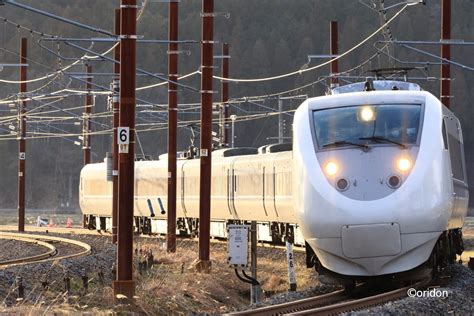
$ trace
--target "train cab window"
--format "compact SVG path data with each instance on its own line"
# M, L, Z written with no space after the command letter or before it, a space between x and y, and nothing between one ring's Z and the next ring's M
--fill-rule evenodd
M313 111L314 124L318 146L321 149L336 145L350 146L355 144L368 143L371 145L381 144L388 145L396 145L396 143L407 144L417 144L420 135L421 117L421 112L422 106L419 104L385 104L381 105L364 105L339 108L332 108Z

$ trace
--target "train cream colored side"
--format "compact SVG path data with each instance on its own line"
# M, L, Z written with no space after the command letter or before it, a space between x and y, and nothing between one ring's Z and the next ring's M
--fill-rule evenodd
M275 153L229 157L213 157L211 196L211 219L216 220L255 220L265 222L295 223L292 206L291 160L292 156L291 152ZM135 163L135 195L134 216L151 217L153 213L155 219L166 219L166 214L162 214L158 200L160 200L164 210L167 210L167 189L168 177L166 161L144 161ZM111 216L111 206L112 182L106 182L106 172L104 163L86 165L81 172L80 197L82 214L98 216ZM177 217L190 218L199 218L199 190L200 162L198 158L193 160L179 160L177 166Z
M291 191L292 193L292 165L291 161L292 157L291 152L283 152L281 153L256 155L242 156L234 160L232 168L234 172L232 200L233 200L234 213L241 219L263 221L273 221L287 223L294 223L295 219L293 215L292 200Z
M285 153L277 154L274 161L274 168L275 174L274 178L275 188L275 210L281 222L285 222L296 223L296 219L293 208L293 184L292 180L293 175L292 152L287 152Z
M179 181L178 186L178 198L177 205L180 209L180 213L181 217L198 218L199 214L200 162L199 158L194 160L188 160L180 161L178 170L181 170L178 174ZM229 206L228 196L229 192L229 161L234 160L229 158L225 159L220 158L212 159L211 197L212 195L211 206L211 219L233 219Z
M161 217L161 208L159 203L159 199L166 210L167 202L167 183L168 179L167 166L167 161L137 161L135 169L135 180L135 191L134 214L136 216L143 216L147 217L151 216L151 211L147 201L149 200L152 206L153 213L157 217Z
M238 156L239 157L213 158L212 173L212 183L211 192L212 196L211 207L211 219L224 219L270 221L289 223L295 223L292 206L291 157L291 151L282 153ZM182 163L181 168L182 172L180 176L182 189L179 197L182 201L183 216L199 218L199 160L189 160Z
M112 212L111 196L112 192L112 183L106 181L106 173L105 164L88 164L81 170L80 179L79 201L82 213L85 214L90 214L104 216L109 216Z

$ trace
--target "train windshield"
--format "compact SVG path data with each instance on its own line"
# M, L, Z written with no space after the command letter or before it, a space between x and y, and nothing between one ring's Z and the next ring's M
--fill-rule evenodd
M365 105L317 110L313 112L313 119L317 141L319 148L328 148L334 146L353 146L366 147L371 144L380 143L405 147L410 144L416 144L418 139L420 129L421 109L421 105L417 104L384 104L382 105Z

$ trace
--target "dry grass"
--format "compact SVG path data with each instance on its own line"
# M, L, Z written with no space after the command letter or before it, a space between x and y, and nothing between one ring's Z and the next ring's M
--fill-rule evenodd
M24 301L19 301L12 306L0 308L0 314L9 314L36 315L42 314L53 315L108 315L116 313L130 315L188 315L193 312L200 313L220 314L229 311L245 309L249 304L250 286L238 280L232 268L227 265L227 246L224 242L211 243L211 256L212 268L209 274L196 272L194 264L198 256L198 242L189 240L178 240L177 253L169 253L163 249L163 241L148 239L136 239L136 247L153 251L154 257L154 266L140 275L137 268L134 277L137 287L135 305L116 304L109 281L103 286L97 279L91 278L88 293L82 293L80 280L71 280L72 295L65 293L60 279L46 291L38 287L30 291L36 295L27 295ZM288 287L287 280L286 255L284 248L258 247L258 279L261 283L265 296L286 292ZM303 252L294 252L299 291L316 284L312 270L305 267ZM10 297L16 295L14 285L9 292ZM134 258L135 267L138 267L138 260Z
M211 254L212 268L209 274L196 272L194 264L198 256L198 242L189 240L178 240L177 253L167 253L162 241L155 239L136 239L136 247L152 251L154 255L154 266L140 275L137 270L134 277L137 285L135 305L116 304L109 281L103 287L97 279L91 279L88 293L84 294L80 292L81 285L79 279L72 283L73 295L68 295L62 291L60 284L52 284L52 289L41 292L41 296L27 296L24 301L19 301L13 306L0 308L0 314L42 315L107 315L113 314L138 315L188 315L194 313L220 314L231 311L244 309L249 306L250 286L238 280L233 269L227 266L227 245L222 242L211 243ZM286 292L288 288L288 281L285 250L283 247L258 247L258 279L261 283L264 295L268 297L272 295ZM313 270L305 268L305 253L300 251L295 251L295 261L298 290L304 290L319 284ZM8 293L9 298L14 296L16 290L13 284ZM30 290L37 293L40 288ZM465 235L473 234L470 229ZM139 266L135 257L135 266Z
M212 271L208 274L199 273L195 271L194 263L198 255L196 242L190 241L180 241L177 253L167 253L158 243L145 241L139 246L152 250L155 255L156 262L153 269L137 278L138 289L137 294L139 298L137 302L143 310L151 314L163 314L186 315L192 312L207 313L219 313L244 308L249 305L250 286L238 280L233 269L227 266L227 249L225 243L211 243L211 251ZM258 248L258 279L261 283L264 293L271 294L284 292L288 289L287 279L286 256L284 249L268 248ZM299 289L305 289L315 284L311 271L304 266L304 253L295 253Z

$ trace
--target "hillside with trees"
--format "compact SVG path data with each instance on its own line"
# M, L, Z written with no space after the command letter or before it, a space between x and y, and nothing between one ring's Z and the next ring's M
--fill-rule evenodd
M230 68L231 78L258 78L274 76L313 66L325 60L313 60L308 65L308 54L329 54L329 22L336 19L339 24L339 52L347 51L379 28L383 21L377 13L355 0L297 0L220 0L215 3L215 12L229 13L230 17L219 15L215 20L215 55L221 55L221 42L229 42L231 54ZM51 104L68 112L54 112L50 116L72 116L77 118L59 122L42 123L39 115L46 117L53 109L47 102L28 102L27 108L38 115L29 118L28 131L33 133L27 143L27 207L55 210L63 204L78 209L77 195L79 174L82 164L82 148L74 144L81 133L80 118L85 97L72 96ZM100 37L100 35L11 6L0 6L0 57L1 63L18 63L20 37L28 37L28 78L37 78L53 72L69 64L84 54L64 44L41 40L41 36L31 32L26 27L47 35L80 38ZM306 94L310 97L324 94L327 88L328 65L317 70L277 80L258 83L230 83L230 96L241 101L230 106L231 112L239 118L236 124L236 145L256 147L274 142L278 132L277 116L249 120L245 118L277 108L277 98L264 98L254 103L245 101L244 97L271 95L308 85L285 96ZM357 67L376 53L384 37L379 35L340 60L340 71L356 69L346 74L353 76L371 76L370 69L390 67L412 67L413 64L396 62L386 55L395 56L400 62L429 62L409 72L409 76L418 78L417 83L435 95L439 95L439 67L435 59L392 44L361 67ZM167 85L137 92L137 97L155 105L151 108L139 101L137 121L139 141L136 151L156 158L166 152L167 135L166 120ZM61 16L113 32L114 9L119 7L119 1L91 0L72 1L54 0L37 1L23 0L21 2ZM427 4L408 7L391 25L386 35L399 40L440 41L440 1L426 0ZM16 208L18 146L15 135L10 135L11 126L17 125L7 104L0 104L0 208ZM471 105L474 93L470 86L474 81L473 69L452 65L452 109L462 121L469 179L474 180L474 168L471 163L474 153L474 134L469 126L474 118L474 110ZM138 34L145 39L167 39L168 8L166 3L148 1L138 23ZM94 103L95 122L92 131L100 133L92 138L93 162L101 162L111 147L111 135L102 124L110 125L106 96L96 96ZM457 0L453 2L452 38L473 41L474 17L474 0ZM153 73L167 74L167 44L137 44L137 66ZM180 39L199 41L201 29L201 0L180 1ZM37 92L43 94L65 89L84 89L84 84L63 73L50 82L46 80L29 84L28 91L42 88ZM179 73L183 75L198 70L200 63L200 46L196 44L184 44L180 48L190 52L179 56ZM185 150L190 144L190 131L188 125L199 121L198 104L195 109L180 112L179 150ZM472 58L474 46L452 46L452 61L474 68ZM179 101L183 104L200 103L200 94L180 88ZM112 73L112 65L108 62L92 60L83 62L93 66L93 72ZM17 84L1 83L1 99L15 95L19 88ZM19 80L18 68L5 68L0 74L0 80ZM111 43L78 43L84 47L102 53L110 48ZM137 86L141 87L160 82L156 78L137 76ZM110 87L111 76L94 76L94 84ZM199 90L201 79L196 75L181 82ZM301 100L284 100L284 111L296 109ZM291 117L285 115L285 137L291 137ZM419 46L433 54L440 55L439 46ZM84 72L84 64L79 64L68 72ZM389 19L402 6L386 12ZM219 62L216 58L215 74L220 74ZM214 90L220 90L219 81L214 80ZM216 92L215 102L221 98Z

